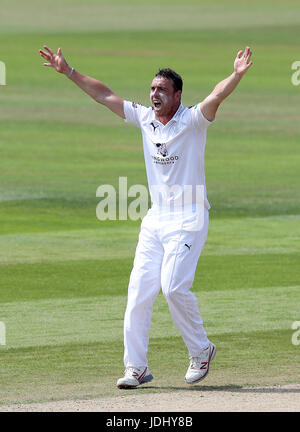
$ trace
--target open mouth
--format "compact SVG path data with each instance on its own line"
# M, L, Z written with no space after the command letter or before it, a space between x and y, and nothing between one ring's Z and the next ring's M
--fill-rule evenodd
M153 104L155 108L159 109L161 106L161 102L159 101L153 101Z

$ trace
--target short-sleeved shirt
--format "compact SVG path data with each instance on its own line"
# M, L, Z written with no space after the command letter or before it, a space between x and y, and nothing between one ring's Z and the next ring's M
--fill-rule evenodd
M125 121L136 125L142 132L144 154L148 183L152 204L154 206L171 208L173 203L176 208L179 202L184 205L185 195L193 197L187 199L185 203L195 204L197 198L195 192L198 186L203 192L204 207L210 208L206 193L204 157L207 131L208 126L216 119L210 121L205 118L201 110L201 104L186 108L181 104L172 118L165 126L158 120L152 107L147 107L131 101L124 101Z

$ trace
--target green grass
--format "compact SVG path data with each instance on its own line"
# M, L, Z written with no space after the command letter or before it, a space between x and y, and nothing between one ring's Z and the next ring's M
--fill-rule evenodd
M104 82L122 97L148 103L149 84L158 67L171 66L184 76L183 104L187 106L200 101L211 91L216 83L230 74L236 52L248 44L252 47L254 64L237 89L219 109L216 123L209 128L206 153L206 175L209 200L211 204L209 236L197 269L193 290L197 296L207 332L219 349L205 384L187 389L183 380L188 361L186 348L172 321L164 298L160 294L154 307L148 358L156 381L133 392L196 391L203 388L299 382L300 347L292 344L292 322L300 320L300 215L300 161L298 107L300 89L291 84L291 65L297 58L300 39L298 2L253 1L205 2L153 1L150 6L144 1L130 0L126 2L90 0L84 3L70 0L46 2L6 0L0 20L0 60L6 63L7 85L0 88L0 320L5 323L7 346L0 348L0 403L82 398L121 395L114 383L123 371L123 350L122 329L127 287L139 230L139 221L100 221L96 219L97 187L102 184L118 185L119 176L128 176L128 185L147 183L139 131L91 100L65 78L42 66L38 51L45 43L54 48L61 47L67 59L75 68Z

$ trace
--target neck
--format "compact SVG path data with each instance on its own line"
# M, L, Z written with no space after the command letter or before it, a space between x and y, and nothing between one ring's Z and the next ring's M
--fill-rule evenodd
M157 117L160 122L164 125L166 125L173 117L177 111L180 105L180 102L174 106L170 112L166 114L161 116L159 114Z

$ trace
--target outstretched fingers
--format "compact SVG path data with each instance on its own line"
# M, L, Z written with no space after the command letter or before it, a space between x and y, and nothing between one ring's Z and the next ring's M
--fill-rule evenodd
M41 49L39 51L41 56L47 60L50 60L51 56L50 58L50 55L45 52Z
M246 58L250 50L251 49L247 46L245 49L243 56L244 57Z
M44 66L53 67L54 67L54 62L56 55L54 51L50 48L48 46L44 45L43 48L45 49L41 49L39 50L41 57L43 57L47 62L43 64ZM60 50L60 56L61 54L61 50L59 49L58 51L59 54L59 50Z
M236 58L234 64L235 71L238 71L239 73L243 73L247 71L253 64L251 60L252 52L249 46L246 46L244 50L239 50Z
M237 54L237 58L241 58L242 54L243 54L243 50L239 50Z
M250 50L249 53L246 59L247 63L249 63L252 55L252 53Z
M55 55L54 51L50 48L48 46L44 45L43 48L47 50L50 54L51 56Z
M50 62L54 59L56 55L53 50L48 47L49 46L44 45L44 49L43 51L42 49L40 49L40 53L43 58L44 58L49 62ZM48 53L45 51L44 50L46 50L48 51Z
M40 50L40 54L42 58L48 62L42 64L45 66L51 67L53 66L52 61L52 59L50 55L46 53L42 50Z
M249 46L248 45L245 49L243 56L244 60L245 59L247 64L249 64L252 53L252 52Z

